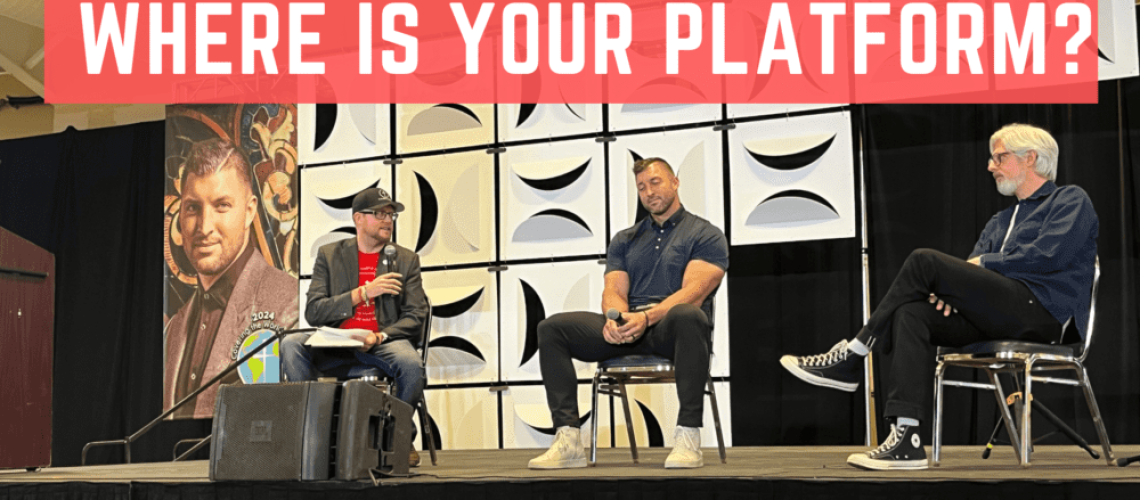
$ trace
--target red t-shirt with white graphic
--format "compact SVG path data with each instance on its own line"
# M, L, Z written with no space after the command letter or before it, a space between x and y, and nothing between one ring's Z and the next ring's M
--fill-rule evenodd
M369 299L356 305L354 316L341 323L340 328L349 329L357 328L376 332L378 327L375 311L374 299ZM380 255L380 252L372 253L365 253L358 250L359 276L358 286L363 286L375 278Z

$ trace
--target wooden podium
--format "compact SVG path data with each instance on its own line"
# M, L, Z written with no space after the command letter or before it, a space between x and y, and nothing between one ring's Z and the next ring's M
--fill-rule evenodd
M4 423L0 429L0 468L34 468L50 466L51 459L53 339L54 329L54 255L0 227L0 347L0 410Z

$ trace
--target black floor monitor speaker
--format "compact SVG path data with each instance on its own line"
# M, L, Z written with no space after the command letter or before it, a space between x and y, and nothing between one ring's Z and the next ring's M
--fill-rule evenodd
M407 475L409 471L409 458L412 436L412 407L366 382L351 381L344 384L340 407L335 461L336 479L353 480L370 478L369 469L377 469L389 475Z
M330 441L333 427L334 403L338 387L336 383L305 382L281 384L225 385L219 389L213 423L209 475L211 480L326 480L330 478Z

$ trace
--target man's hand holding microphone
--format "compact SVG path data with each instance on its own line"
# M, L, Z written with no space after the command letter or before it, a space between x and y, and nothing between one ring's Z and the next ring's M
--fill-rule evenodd
M626 344L634 342L644 334L648 326L648 314L643 312L621 313L615 308L610 308L606 314L607 319L603 329L603 335L606 341L612 344Z

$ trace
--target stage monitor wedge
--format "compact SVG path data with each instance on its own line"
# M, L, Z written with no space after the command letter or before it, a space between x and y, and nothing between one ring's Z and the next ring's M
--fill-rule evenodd
M360 381L349 381L344 384L341 398L337 437L336 479L343 480L355 480L371 478L370 469L377 469L386 475L401 476L409 474L409 456L412 446L412 407L366 382Z
M240 385L225 385L220 388L215 410L211 443L209 476L212 481L239 480L326 480L330 478L330 443L337 383L305 382L300 383Z

